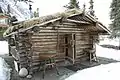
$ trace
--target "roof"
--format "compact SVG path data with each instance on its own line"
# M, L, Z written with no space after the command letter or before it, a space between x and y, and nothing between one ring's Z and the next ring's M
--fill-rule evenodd
M10 27L5 31L4 36L8 36L13 34L14 32L14 34L18 32L15 30L20 29L22 29L19 31L25 31L32 28L36 26L41 26L55 21L60 20L63 18L68 18L66 19L72 22L79 23L83 23L84 25L84 23L88 24L90 21L95 22L97 22L97 18L96 20L95 18L91 16L86 13L84 14L90 19L85 19L85 21L83 20L77 21L73 19L71 20L70 18L74 17L72 16L77 16L83 13L83 11L79 9L80 10L76 9L70 9L72 10L68 10L64 12L54 14L46 16L38 17L39 18L34 18L29 20L18 22L13 23L16 24Z

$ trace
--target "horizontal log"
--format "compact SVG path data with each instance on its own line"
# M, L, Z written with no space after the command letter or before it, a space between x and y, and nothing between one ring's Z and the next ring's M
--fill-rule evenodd
M56 39L58 37L56 36L32 36L32 39Z
M77 47L79 45L80 46L92 44L87 41L86 42L84 41L79 41L77 42L76 43Z
M33 54L43 54L50 53L48 50L44 51L40 50L42 51L35 51L34 49ZM60 51L54 50L53 52L55 53L56 51L56 53ZM51 50L51 52L52 52L52 51Z
M80 46L82 47L77 47L76 50L80 50L92 48L89 46Z
M78 43L83 42L92 42L92 40L88 39L80 38L82 39L76 39L76 40Z
M44 43L51 42L56 42L61 40L53 39L35 39L33 40L32 38L32 42L37 42L32 44L40 44L44 42Z
M32 61L41 59L38 57L40 56L34 56L36 55L32 56Z
M28 57L27 56L27 54L20 54L19 57L20 59Z
M32 63L40 62L40 59L35 59L30 62Z
M77 50L76 49L76 54L79 53L83 53L83 50L81 49Z
M52 39L46 39L45 41L45 39L42 41L38 39L35 39L31 41L32 44L37 43L42 43L53 42L57 42L57 40L50 38Z
M40 64L40 62L36 62L32 63L32 66L39 66Z
M57 41L53 41L55 42L39 42L33 43L33 46L31 47L36 46L45 46L45 47L50 45L54 46L52 45L57 45Z
M38 51L43 52L41 51L45 52L52 53L54 52L51 52L56 50L56 47L48 48L43 48L45 47L42 48L37 47L33 48L33 51Z
M80 53L76 53L76 56L82 55L84 53L82 52L78 52Z
M51 36L49 37L59 36L57 35L49 35L52 33L50 33L46 35L45 34L47 33L41 33L45 35L36 35L32 36L32 39L36 38L40 38L45 36L47 37ZM61 36L65 36L63 35L58 35ZM53 32L53 34L54 34L54 33Z
M94 44L88 43L76 43L76 47L87 46L92 46Z
M76 40L89 40L90 38L89 37L85 37L79 36L80 37L76 37Z
M38 71L39 67L40 66L33 66L32 69L33 72Z
M51 44L53 44L51 43L56 44L57 41L61 41L62 40L52 39L45 39L39 40L35 39L37 40L32 41L32 44L48 44L46 43Z
M38 48L39 49L47 48L46 49L56 48L58 46L55 44L38 44L40 45L36 44L38 45L34 45L33 44L32 49Z
M37 50L36 48L32 50L37 52L41 51L39 52L45 52L53 51L57 50L53 48L49 49L42 49L38 48Z
M43 30L51 30L55 31L60 30L72 30L70 31L74 30L78 31L79 29L79 31L83 31L83 29L71 27L72 28L68 27L60 27L58 28L54 27L56 28L50 27L45 27L47 28L43 28L39 29L42 31Z
M73 33L80 32L78 33L83 32L85 31L77 30L79 31L73 30L68 31L70 30L66 31L68 30L60 30L56 31L46 30L42 30L38 33L49 33L47 32L52 33L59 33L57 32L62 33L71 33L75 32Z
M90 35L89 34L85 32L81 33L77 33L76 36L79 36L77 37L82 36L88 35L86 36Z
M75 37L79 39L84 38L91 38L89 36L85 35L81 36L83 35L79 36L77 36Z
M81 55L77 55L76 58L87 57L87 55L85 54L79 54Z
M19 61L21 65L28 65L28 62L26 61Z

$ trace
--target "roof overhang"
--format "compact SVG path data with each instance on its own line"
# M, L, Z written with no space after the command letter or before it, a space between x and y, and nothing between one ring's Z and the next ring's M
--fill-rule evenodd
M102 30L104 34L106 33L107 34L111 34L111 31L105 27L102 23L98 22L97 21L96 26L101 28L101 32Z

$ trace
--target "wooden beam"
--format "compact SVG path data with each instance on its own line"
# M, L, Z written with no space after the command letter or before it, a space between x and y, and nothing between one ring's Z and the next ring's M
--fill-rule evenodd
M100 27L109 34L111 34L111 32L106 28L100 24L99 23L95 23L97 24L95 25Z
M72 22L82 24L91 24L89 22L81 21L69 19L67 19L68 22Z
M91 21L96 22L97 22L97 19L93 18L93 17L86 13L85 16L91 20Z

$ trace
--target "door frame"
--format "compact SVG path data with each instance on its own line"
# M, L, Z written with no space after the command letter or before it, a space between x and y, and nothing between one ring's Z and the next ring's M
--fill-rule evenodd
M75 47L76 43L76 34L74 33L70 34L65 34L68 36L66 37L65 35L65 40L67 37L67 40L65 44L67 45L67 49L65 50L65 54L66 58L70 60L71 62L72 60L73 65L75 63L76 51L76 45ZM71 51L73 52L69 52L69 50ZM70 53L70 57L69 55ZM72 54L72 55L71 56L71 54Z

